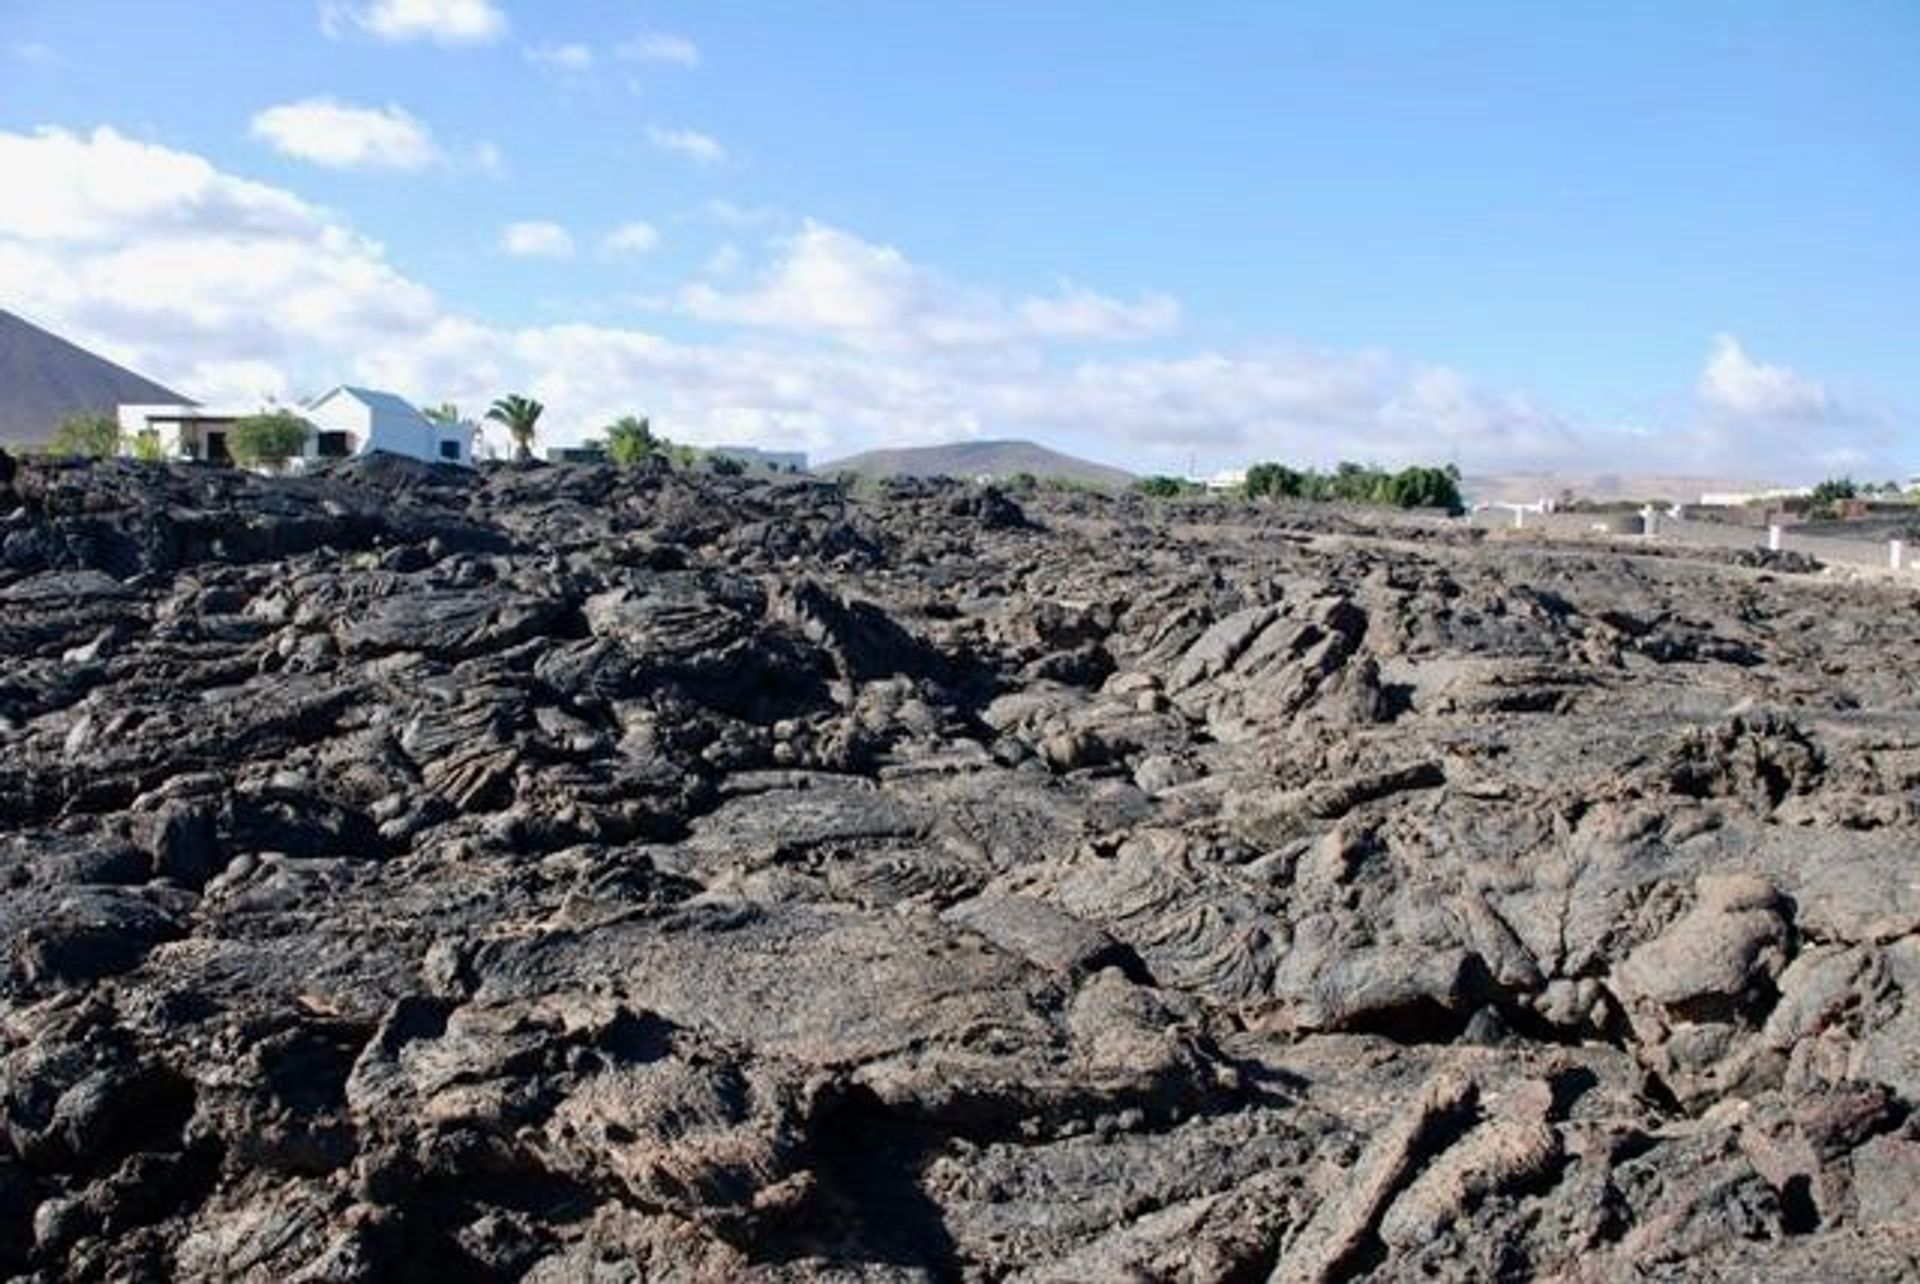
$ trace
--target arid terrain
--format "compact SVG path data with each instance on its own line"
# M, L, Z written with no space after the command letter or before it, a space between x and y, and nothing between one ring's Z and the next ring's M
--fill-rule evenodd
M464 474L377 458L316 479L114 465L21 465L0 461L0 1274L40 1279L783 1281L1892 1280L1920 1269L1920 616L1913 591L1696 557L1537 545L1409 519L1387 527L1319 511L1035 495L924 481L857 498L831 485L551 467Z

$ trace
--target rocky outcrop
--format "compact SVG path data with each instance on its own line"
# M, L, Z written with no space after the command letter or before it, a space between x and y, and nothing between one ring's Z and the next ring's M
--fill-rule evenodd
M1169 1280L1895 1278L1920 1270L1920 889L1920 707L1912 603L1896 589L1727 564L1477 539L1437 521L1039 493L1021 497L925 479L862 495L822 483L525 466L473 473L379 458L300 478L0 458L0 1274L33 1279Z

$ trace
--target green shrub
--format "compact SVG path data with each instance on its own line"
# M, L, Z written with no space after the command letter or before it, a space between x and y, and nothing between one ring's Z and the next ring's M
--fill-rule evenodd
M157 430L146 429L132 435L130 444L133 456L142 462L149 463L160 463L165 461L166 454L162 436Z
M1810 501L1816 507L1831 509L1841 501L1855 499L1858 495L1858 487L1850 477L1828 478L1817 484L1811 492Z
M1307 475L1278 463L1264 462L1253 465L1247 471L1244 487L1247 498L1298 498L1303 496Z
M1175 498L1191 493L1198 488L1180 478L1164 475L1153 475L1140 478L1134 482L1133 488L1137 493L1152 498Z
M117 456L121 442L121 433L117 421L110 416L82 413L68 416L58 427L48 446L48 454L58 457L106 459Z
M288 411L280 410L243 417L235 422L228 436L227 447L234 460L243 466L277 471L302 452L311 430L309 422Z
M1459 490L1459 471L1454 467L1413 466L1393 473L1376 467L1342 461L1330 474L1312 469L1301 471L1273 462L1257 463L1248 469L1243 489L1249 499L1270 497L1410 508L1432 507L1458 513L1464 505Z

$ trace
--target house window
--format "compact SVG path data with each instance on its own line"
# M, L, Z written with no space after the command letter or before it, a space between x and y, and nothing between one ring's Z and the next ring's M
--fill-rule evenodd
M457 462L461 460L461 449L459 441L441 441L439 445L440 457L444 460Z
M317 434L316 449L318 457L326 459L346 458L351 452L349 433L342 431L324 431Z

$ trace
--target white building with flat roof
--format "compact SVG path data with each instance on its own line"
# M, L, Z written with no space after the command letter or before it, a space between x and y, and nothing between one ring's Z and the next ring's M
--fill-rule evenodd
M312 427L302 451L293 463L295 468L382 451L425 461L472 465L478 429L473 423L436 421L393 393L342 385L296 406L264 405L127 404L117 410L128 453L142 454L142 439L153 441L152 449L165 459L227 465L232 463L230 434L240 418L286 411L306 421Z

